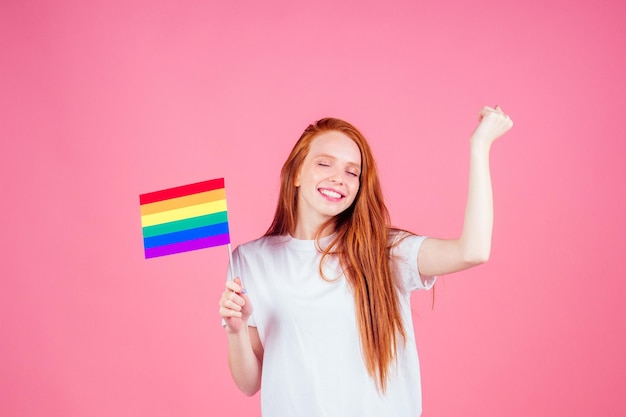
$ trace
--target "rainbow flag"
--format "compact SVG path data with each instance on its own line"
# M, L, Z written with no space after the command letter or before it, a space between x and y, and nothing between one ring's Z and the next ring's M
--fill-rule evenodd
M140 195L141 220L143 235L145 255L146 259L221 245L230 244L224 179L220 178L158 191Z

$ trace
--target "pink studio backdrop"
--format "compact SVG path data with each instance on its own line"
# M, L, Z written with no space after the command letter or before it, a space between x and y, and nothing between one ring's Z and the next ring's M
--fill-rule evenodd
M492 258L487 265L439 280L433 309L429 292L414 297L415 328L422 365L424 416L622 416L626 414L625 297L626 161L623 114L626 103L626 7L622 1L525 1L375 2L371 1L253 2L115 0L111 1L3 2L0 6L0 95L2 259L0 266L0 416L259 416L259 397L246 398L233 386L227 369L226 344L216 307L227 269L227 249L221 247L150 260L143 260L138 194L225 176L233 243L239 244L259 236L270 223L277 195L279 168L305 125L327 114L344 118L362 128L377 154L387 200L395 224L422 234L451 237L461 230L467 175L467 140L482 104L500 104L515 120L515 129L493 147L496 218Z

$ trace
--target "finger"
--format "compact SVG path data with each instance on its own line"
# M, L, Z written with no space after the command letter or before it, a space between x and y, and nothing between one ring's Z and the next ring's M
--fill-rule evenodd
M220 306L227 306L231 304L231 303L236 305L238 306L242 306L246 304L246 300L240 296L236 293L231 291L225 291L222 296L220 300Z
M486 117L491 115L506 119L509 119L509 116L503 112L501 106L497 105L494 108L487 106L484 107L479 114L481 120Z
M229 309L224 307L220 307L219 312L219 313L222 318L241 318L242 316L242 312Z
M244 298L236 294L231 292L228 296L227 299L232 302L238 305L238 306L242 306L245 305L246 302Z
M232 300L231 300L226 299L221 305L223 308L234 311L238 311L238 312L242 311L242 306L236 302Z
M495 110L497 115L501 116L503 118L508 121L510 121L510 119L509 115L505 113L499 105L496 105Z
M510 117L505 113L501 107L502 106L496 105L495 109L497 113L503 116L507 119L510 119Z
M484 106L479 112L478 118L480 122L484 117L485 117L495 111L495 109L489 106Z
M245 304L245 300L231 292L231 293L225 295L220 299L219 306L220 310L225 309L225 310L242 311Z
M226 282L226 286L227 290L238 293L242 293L243 291L243 289L241 285L240 284L240 280L239 282L235 281L230 281L230 280Z
M246 290L243 286L243 284L240 277L236 277L234 281L239 285L240 285L242 289L241 290L240 292L243 294L246 294L247 291Z

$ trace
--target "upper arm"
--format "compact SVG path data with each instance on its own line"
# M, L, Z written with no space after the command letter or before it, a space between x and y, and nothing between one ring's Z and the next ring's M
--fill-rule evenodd
M420 248L417 261L419 273L423 276L438 276L448 274L466 269L481 264L485 260L475 259L471 259L466 256L467 251L464 251L460 239L441 239L429 237L425 239Z

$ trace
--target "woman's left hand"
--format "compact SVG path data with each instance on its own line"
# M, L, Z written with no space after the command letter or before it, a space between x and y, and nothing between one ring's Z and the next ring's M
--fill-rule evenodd
M491 107L485 106L479 113L479 123L472 135L471 141L490 145L510 129L513 125L513 123L509 116L503 112L500 106Z

